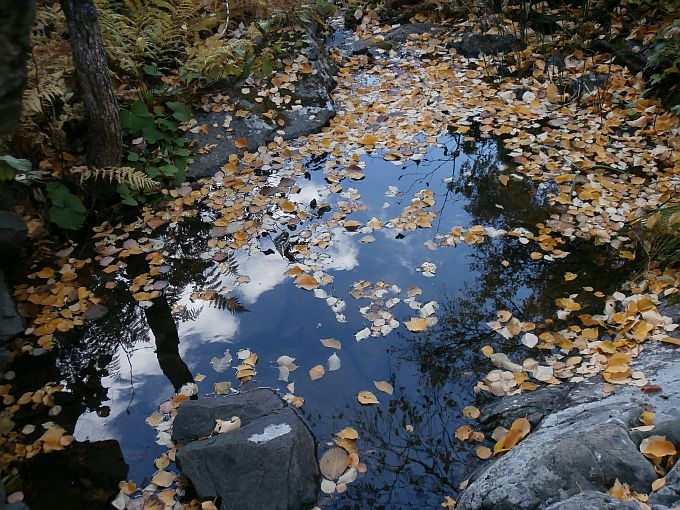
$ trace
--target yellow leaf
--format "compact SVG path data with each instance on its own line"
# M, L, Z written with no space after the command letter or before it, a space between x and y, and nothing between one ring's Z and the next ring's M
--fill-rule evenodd
M574 273L568 272L567 271L564 275L565 282L566 281L571 281L577 278L578 275Z
M678 339L670 337L664 337L659 340L665 343L668 343L673 345L680 346L680 339Z
M502 453L510 450L525 437L530 431L531 427L529 421L525 418L518 418L513 423L510 430L498 441L494 447L494 454Z
M367 145L373 145L378 142L378 138L373 135L366 133L362 138L358 140L358 144L366 146Z
M665 436L654 435L647 438L643 439L640 445L640 450L643 455L653 460L661 459L666 456L675 455L677 451L673 443L667 440Z
M393 393L393 388L391 384L386 381L374 381L374 384L377 389L390 395L394 394Z
M645 411L641 414L640 418L640 422L647 426L654 425L655 415L655 413L651 411Z
M358 433L355 429L350 427L346 427L335 435L342 439L355 440L359 438L359 434Z
M488 357L492 355L494 352L494 348L489 345L485 345L481 350L484 355Z
M305 274L301 274L296 279L296 286L306 290L312 290L318 287L319 282L312 276Z
M364 405L373 404L379 404L379 401L375 395L369 391L365 390L358 393L357 399L360 403Z
M427 330L427 320L423 318L411 318L410 320L404 323L404 324L409 331L416 332L422 332Z
M314 366L313 368L309 370L309 373L311 380L316 380L320 378L324 375L325 371L323 366L319 364L319 365Z
M292 213L296 211L296 207L293 203L288 200L285 199L280 202L281 211L282 210L287 213Z

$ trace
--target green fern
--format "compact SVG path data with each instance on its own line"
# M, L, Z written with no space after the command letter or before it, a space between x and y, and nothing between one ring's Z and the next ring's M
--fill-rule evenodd
M110 182L116 182L121 185L124 185L134 191L144 190L160 186L160 183L152 179L142 172L129 167L116 167L92 168L85 166L72 167L70 172L79 175L81 184L87 180L107 180Z
M216 36L207 40L205 45L192 50L188 60L182 67L179 74L189 81L196 74L209 79L214 80L238 76L242 73L244 66L253 53L254 46L250 40L234 39L223 41Z

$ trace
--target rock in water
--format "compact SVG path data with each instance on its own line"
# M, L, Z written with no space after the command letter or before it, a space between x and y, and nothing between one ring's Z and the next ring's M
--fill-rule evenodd
M662 388L663 392L646 394L635 386L619 386L613 394L602 393L602 383L589 382L562 388L546 388L533 393L504 398L493 406L489 414L505 426L518 416L529 416L535 429L532 434L510 451L485 467L462 494L456 508L463 510L548 509L553 510L631 508L623 502L615 501L616 506L611 506L604 493L612 487L617 479L638 493L649 494L652 482L658 478L651 463L640 453L639 446L643 438L653 435L662 435L675 444L680 444L680 369L677 363L677 348L649 342L640 356L633 363L634 369L642 371L650 382ZM651 507L660 510L680 504L680 473L675 467L668 475L665 486L650 496L649 503L661 505ZM640 425L640 415L645 410L655 411L655 429L645 432L631 430Z
M190 440L179 449L177 456L179 468L192 481L199 497L222 497L222 510L235 507L243 510L288 510L310 508L316 501L319 479L319 469L315 454L315 444L312 434L296 413L269 389L258 389L238 394L187 402L180 408L173 427L175 440ZM204 440L193 439L209 436L217 419L229 420L232 416L239 416L242 427L223 434L215 434Z

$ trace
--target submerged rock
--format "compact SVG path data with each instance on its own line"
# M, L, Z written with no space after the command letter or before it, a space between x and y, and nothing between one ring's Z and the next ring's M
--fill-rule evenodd
M492 462L479 473L460 497L457 508L465 510L543 509L608 508L605 498L584 496L569 500L584 491L607 492L614 484L616 479L629 484L638 493L651 493L651 482L657 479L652 464L639 451L640 440L651 435L665 435L677 445L680 441L680 366L677 362L680 352L676 347L669 347L659 343L650 343L634 363L635 369L643 371L651 383L661 387L663 392L648 394L633 386L619 386L613 394L602 393L602 383L590 383L540 390L534 393L504 398L493 406L490 414L496 422L508 427L518 416L528 416L534 429L531 435L508 453ZM661 504L669 506L680 504L680 481L669 475L665 493L654 494ZM655 428L647 433L630 430L640 425L639 418L644 410L655 411ZM621 501L616 508L627 508ZM587 501L587 506L578 506Z
M312 434L296 413L270 389L258 389L247 392L188 402L181 407L173 426L173 437L180 441L189 441L180 448L177 455L178 464L183 473L190 479L200 497L222 497L222 510L229 508L285 510L310 508L316 501L319 478L319 469L315 454L315 444ZM229 420L233 416L239 416L241 427L222 434L211 434L217 419Z

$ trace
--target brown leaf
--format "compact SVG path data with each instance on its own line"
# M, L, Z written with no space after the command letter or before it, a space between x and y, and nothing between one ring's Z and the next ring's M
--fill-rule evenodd
M309 370L309 373L311 380L316 380L322 377L325 373L324 367L320 364L313 367L313 368Z
M478 446L476 449L476 453L479 458L485 460L491 457L492 453L490 449L488 447L482 446Z
M423 318L411 318L410 320L404 323L404 324L409 331L416 332L422 332L427 330L427 320Z
M312 290L318 287L319 283L313 276L306 274L300 274L296 279L296 286L303 289L308 290Z
M349 454L343 448L335 447L325 452L320 461L320 470L323 476L330 480L334 480L340 477L344 473L348 466L349 458Z

